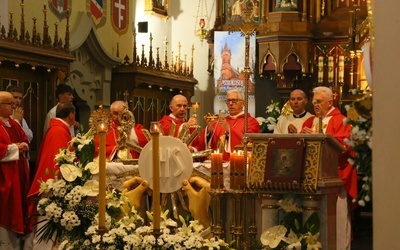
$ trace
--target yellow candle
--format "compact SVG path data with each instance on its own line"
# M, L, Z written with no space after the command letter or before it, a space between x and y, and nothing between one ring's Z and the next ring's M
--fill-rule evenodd
M98 208L99 216L99 230L103 230L105 229L105 225L106 203L106 150L106 129L107 131L106 124L102 123L98 126L99 146L99 198L98 196L99 204L99 210Z
M153 125L153 122L151 126L152 142L152 158L153 164L152 168L153 176L153 199L152 203L153 213L153 231L158 232L160 229L161 212L160 209L160 176L159 169L160 171L159 149L159 129L158 124L154 123Z
M235 179L235 187L239 189L244 188L244 176L245 164L244 157L243 153L239 153L235 156L234 163L235 167L237 174L237 175Z
M217 153L219 152L215 153L212 153L211 156L211 188L216 189L222 189L224 184L223 177L222 155L222 153Z

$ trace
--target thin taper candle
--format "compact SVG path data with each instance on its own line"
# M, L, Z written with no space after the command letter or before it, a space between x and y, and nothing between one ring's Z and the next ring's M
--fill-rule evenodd
M106 205L106 151L105 147L106 141L106 126L103 122L99 126L98 130L99 140L99 198L98 196L99 204L99 210L98 208L99 216L99 230L104 230L105 228Z

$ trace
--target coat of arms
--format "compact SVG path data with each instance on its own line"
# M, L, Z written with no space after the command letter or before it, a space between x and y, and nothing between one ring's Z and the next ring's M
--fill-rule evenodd
M129 0L111 0L111 20L112 26L117 33L121 35L127 32L129 24Z
M49 9L60 19L62 19L66 17L67 15L67 11L68 9L70 13L72 9L72 1L70 0L50 0L48 1Z

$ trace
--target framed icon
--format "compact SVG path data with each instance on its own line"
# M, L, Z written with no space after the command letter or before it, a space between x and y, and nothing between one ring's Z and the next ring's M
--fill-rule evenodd
M275 183L282 183L291 184L296 183L301 184L303 160L304 155L305 143L303 139L295 138L272 138L268 141L265 177L264 181L268 182Z

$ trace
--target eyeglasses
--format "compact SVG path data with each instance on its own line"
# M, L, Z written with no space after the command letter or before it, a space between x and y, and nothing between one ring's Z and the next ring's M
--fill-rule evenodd
M1 104L13 106L14 104L14 102L10 102L6 103L0 103Z
M231 101L234 105L235 104L240 101L244 101L240 99L227 99L226 102L226 104L229 104Z

